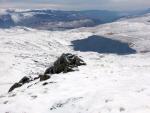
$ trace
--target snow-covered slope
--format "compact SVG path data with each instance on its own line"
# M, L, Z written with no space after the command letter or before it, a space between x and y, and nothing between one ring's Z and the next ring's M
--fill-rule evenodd
M138 21L138 17L137 21L127 20L117 22L89 28L84 28L66 31L45 31L19 27L10 29L1 29L0 32L0 84L0 113L118 113L122 112L127 113L150 113L150 81L149 83L150 75L150 44L150 26L146 23L147 19L143 19L143 21ZM49 80L41 82L35 81L18 88L11 93L7 93L10 86L15 82L20 80L24 75L38 76L39 73L43 73L45 69L55 61L57 57L64 52L69 52L77 54L83 58L88 65L79 67L79 71L67 73L68 74L55 74ZM48 82L50 84L43 85L44 82ZM150 18L149 16L144 18Z
M135 18L128 19L111 23L110 24L106 24L95 27L87 28L82 29L82 28L76 31L84 31L89 32L87 31L94 33L94 35L101 36L102 36L116 40L122 41L128 43L130 47L134 49L138 52L149 52L150 50L150 37L149 39L150 33L150 21L149 23L150 18L150 14L146 14L146 15Z

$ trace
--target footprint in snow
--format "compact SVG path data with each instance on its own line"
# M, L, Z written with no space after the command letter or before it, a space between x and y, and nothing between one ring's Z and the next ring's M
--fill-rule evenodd
M110 99L106 99L105 102L106 103L112 102L114 100Z
M70 98L65 101L56 103L50 108L50 110L54 110L62 107L65 106L65 105L70 103L71 102L75 102L83 98L84 97L78 97L76 98Z
M119 110L120 112L124 112L125 110L125 108L124 107L120 107Z
M16 96L16 94L11 94L7 97L12 97Z
M141 88L141 89L135 91L138 93L140 93L146 90L145 88Z

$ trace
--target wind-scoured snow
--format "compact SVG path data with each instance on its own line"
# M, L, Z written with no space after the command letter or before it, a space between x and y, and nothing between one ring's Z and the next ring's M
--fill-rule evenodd
M89 28L84 28L66 31L45 31L19 27L8 29L0 29L0 81L0 113L149 113L150 111L150 59L150 26L144 22L126 20ZM18 81L24 76L37 76L45 71L45 69L53 63L61 54L67 52L73 53L82 57L82 59L88 64L85 66L81 66L78 71L68 73L54 74L49 80L41 82L37 80L30 83L26 84L10 93L6 93L12 84ZM126 53L124 54L120 54L107 50L111 45L114 46L118 51L122 46ZM104 48L105 52L99 48L95 49L95 47L102 47L97 44L91 43L97 41L102 41L107 42ZM87 48L86 51L82 48L84 45L77 46L77 44L86 44ZM44 82L48 82L50 84L43 85ZM128 52L128 49L135 51L133 52ZM119 45L115 47L114 43ZM92 36L96 36L92 40ZM90 38L90 42L86 41ZM79 43L72 43L77 42Z

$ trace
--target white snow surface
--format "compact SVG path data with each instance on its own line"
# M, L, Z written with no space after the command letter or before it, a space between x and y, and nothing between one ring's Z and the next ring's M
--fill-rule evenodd
M150 25L140 21L133 22L135 21L123 20L125 21L116 22L91 28L84 28L66 31L45 31L19 27L8 29L0 29L0 93L0 113L122 113L150 113L150 37ZM43 73L47 67L51 65L61 54L67 52L73 53L80 56L88 64L85 66L80 66L78 71L68 73L54 74L49 80L41 82L37 80L30 83L26 84L10 93L6 93L12 84L18 81L24 76L38 76L38 74ZM135 54L122 55L112 54L104 54L90 51L86 52L73 50L71 41L84 39L94 35L102 36L104 37L117 40L131 44L133 45L131 47L138 52ZM43 86L43 82L51 82L47 85Z

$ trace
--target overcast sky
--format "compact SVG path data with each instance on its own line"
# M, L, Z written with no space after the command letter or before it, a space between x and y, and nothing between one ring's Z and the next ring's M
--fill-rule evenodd
M150 8L150 0L0 0L0 8L47 8L54 9L71 10L84 10L97 9L114 10L138 10L143 9Z

